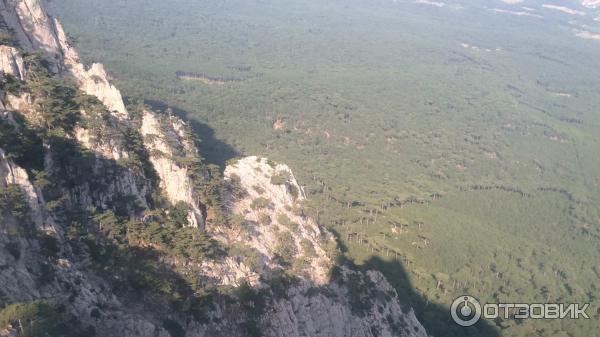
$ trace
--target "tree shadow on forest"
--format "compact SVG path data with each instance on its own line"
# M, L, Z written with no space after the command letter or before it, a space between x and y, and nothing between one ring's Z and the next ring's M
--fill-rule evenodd
M379 256L373 254L364 264L359 266L347 260L343 262L350 264L355 268L362 271L373 270L377 270L381 272L395 289L398 294L399 300L402 305L408 305L414 309L416 317L426 330L428 334L437 337L461 337L465 336L478 337L501 337L500 333L497 327L491 322L482 319L474 325L470 327L464 327L460 326L453 321L451 317L450 310L451 303L444 305L430 302L420 294L416 290L411 282L407 271L404 265L400 262L396 260L385 260ZM340 233L334 229L330 229L334 234L339 247L343 253L347 252L348 248L342 241L340 237Z
M215 137L215 132L210 126L197 120L197 118L180 107L169 105L163 101L155 100L144 100L154 111L166 111L169 107L176 116L180 118L188 124L199 138L200 139L199 150L201 155L205 158L207 163L217 165L224 169L228 160L239 156L239 152L229 144Z

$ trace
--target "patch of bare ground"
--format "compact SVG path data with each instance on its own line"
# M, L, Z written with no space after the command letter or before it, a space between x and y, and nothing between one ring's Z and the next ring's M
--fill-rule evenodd
M446 4L443 2L426 0L415 0L414 3L418 4L431 5L429 6L444 7Z
M190 81L197 81L209 85L223 85L227 83L238 82L242 81L241 78L226 76L212 76L205 73L189 72L177 71L176 76L179 80Z
M499 13L509 14L517 16L523 16L539 18L543 18L543 16L529 12L530 11L516 11L498 8L493 8L492 11Z
M585 12L579 11L568 7L555 5L549 4L543 4L542 7L548 9L559 11L567 14L574 15L585 16L586 14Z
M579 30L575 29L573 31L575 35L576 36L580 38L594 40L600 40L600 34L584 30Z
M278 118L272 123L274 124L272 126L274 130L281 130L285 129L286 123L282 118Z

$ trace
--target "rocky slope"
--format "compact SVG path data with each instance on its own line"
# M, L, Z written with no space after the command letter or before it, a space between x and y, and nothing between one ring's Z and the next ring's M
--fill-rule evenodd
M582 3L582 6L594 9L600 7L600 1L598 0L582 0L581 5Z
M333 235L305 215L302 206L304 194L289 167L256 157L243 158L225 169L223 178L218 170L203 163L188 125L174 116L154 112L142 103L126 107L119 91L110 83L102 65L83 66L58 21L48 16L39 0L1 0L0 5L0 25L5 45L0 46L0 74L2 91L0 95L0 300L0 336L32 335L71 336L303 336L427 336L410 308L401 307L396 292L378 271L363 273L337 264L337 249Z

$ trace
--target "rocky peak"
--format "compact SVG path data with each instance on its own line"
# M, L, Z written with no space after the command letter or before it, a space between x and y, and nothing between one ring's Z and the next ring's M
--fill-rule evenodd
M83 91L100 99L110 111L115 112L120 118L125 118L127 113L122 97L118 89L109 83L104 67L100 64L94 64L88 69L80 63L78 54L69 43L66 35L59 21L48 16L42 1L35 0L4 0L0 5L0 15L8 27L12 29L21 47L28 52L43 51L46 58L52 65L52 69L55 73L74 78L79 84Z
M315 284L324 284L328 282L333 261L326 251L335 245L333 236L318 226L313 219L302 215L301 204L305 197L302 189L297 182L291 169L286 164L277 164L265 158L250 156L239 160L225 169L225 178L232 186L233 191L229 195L229 208L231 213L240 215L240 228L229 230L218 228L212 230L216 238L230 242L242 242L262 253L262 263L269 268L294 268L304 278ZM285 261L284 253L293 253L292 261ZM282 241L286 246L283 252Z

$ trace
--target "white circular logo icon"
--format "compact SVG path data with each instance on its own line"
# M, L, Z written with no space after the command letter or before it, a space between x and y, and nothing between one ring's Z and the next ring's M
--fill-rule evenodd
M451 315L454 321L458 324L466 327L474 325L481 317L482 313L482 309L480 304L478 300L471 296L467 295L464 295L459 297L454 300L451 306Z

